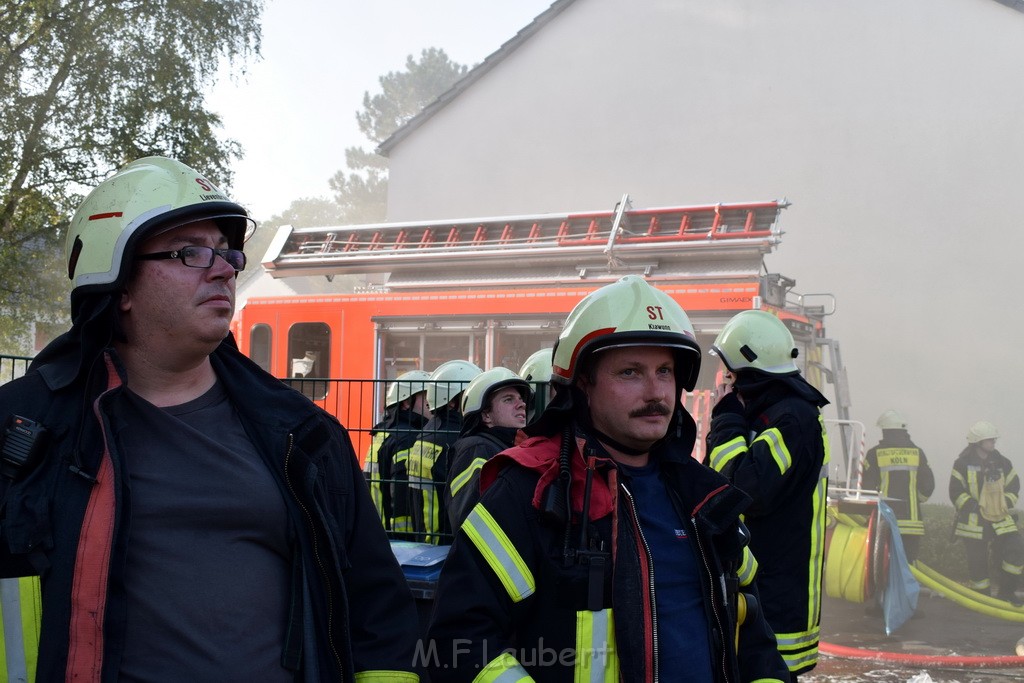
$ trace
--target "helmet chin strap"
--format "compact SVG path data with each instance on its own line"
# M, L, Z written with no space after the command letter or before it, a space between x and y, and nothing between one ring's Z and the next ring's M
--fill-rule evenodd
M596 439L606 446L610 447L619 452L629 456L640 456L648 454L651 449L637 449L629 447L621 443L609 436L599 430L591 424L588 429Z

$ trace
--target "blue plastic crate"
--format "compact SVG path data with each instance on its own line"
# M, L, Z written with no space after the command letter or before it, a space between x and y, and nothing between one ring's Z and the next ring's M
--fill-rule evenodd
M437 582L444 562L451 546L440 546L424 543L404 541L391 541L391 547L402 569L411 590L415 598L423 600L432 600L436 591Z

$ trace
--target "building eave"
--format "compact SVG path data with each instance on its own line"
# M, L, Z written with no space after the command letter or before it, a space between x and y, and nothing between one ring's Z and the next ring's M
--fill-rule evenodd
M393 148L438 112L490 71L576 0L556 0L549 8L540 14L530 23L486 58L416 115L400 127L377 147L376 152L382 156L387 157Z

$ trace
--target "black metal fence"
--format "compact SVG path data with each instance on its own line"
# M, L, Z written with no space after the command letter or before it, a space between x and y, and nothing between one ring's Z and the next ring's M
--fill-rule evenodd
M385 396L390 380L340 378L290 378L283 381L308 397L318 405L337 417L347 429L358 457L364 463L373 444L373 428L383 417ZM366 474L367 481L375 495L375 501L381 501L382 491L387 490L392 500L397 496L408 497L412 506L418 504L424 508L421 519L437 518L436 524L428 529L416 528L395 528L388 515L382 513L382 522L391 539L446 544L452 540L443 509L447 472L441 472L441 466L432 482L420 481L413 490L406 479L383 478L378 475ZM32 357L0 355L0 384L19 377L26 372ZM533 411L543 410L547 397L546 387L542 382L535 385ZM448 433L421 434L427 440L434 443L443 443L453 441L459 435ZM449 388L450 396L462 390L465 385Z
M4 355L0 355L0 385L24 375L32 359L31 357Z

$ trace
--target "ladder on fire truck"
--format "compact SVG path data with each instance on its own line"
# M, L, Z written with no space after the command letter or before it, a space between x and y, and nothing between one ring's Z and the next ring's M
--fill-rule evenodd
M262 265L275 279L294 276L387 273L384 289L423 292L478 288L554 287L584 281L597 285L633 272L661 286L682 283L759 283L763 303L819 321L831 312L791 295L792 279L763 273L763 258L781 242L780 214L790 204L783 200L634 209L626 193L612 210L307 228L280 227L268 249ZM811 342L829 359L829 364L814 363L823 380L835 385L837 414L844 420L849 417L848 389L836 341L816 337ZM815 337L812 324L792 330L806 338ZM843 451L849 451L850 435L843 433ZM710 325L724 324L724 316Z
M633 209L626 194L611 211L552 214L309 228L280 227L262 263L273 277L319 275L389 273L388 289L498 285L545 285L595 277L599 273L608 278L635 271L659 280L757 276L763 257L780 241L779 215L788 204L785 200L748 203Z

